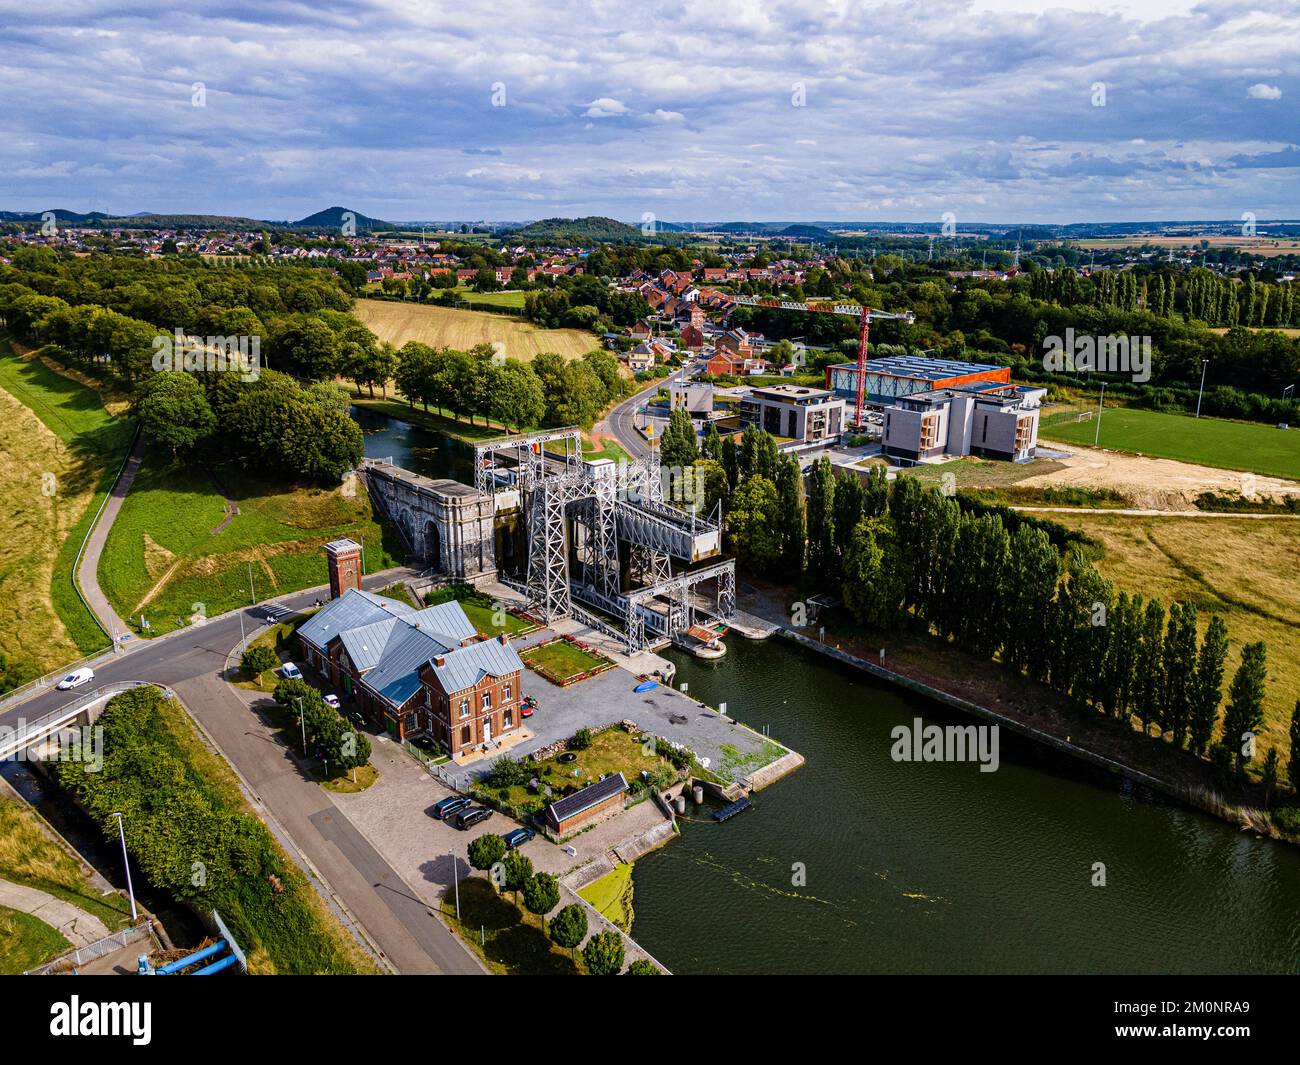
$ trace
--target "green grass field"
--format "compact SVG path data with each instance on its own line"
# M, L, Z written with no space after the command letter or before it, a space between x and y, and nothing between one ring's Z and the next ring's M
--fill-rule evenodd
M358 482L332 489L267 484L235 471L222 471L220 485L209 472L167 462L164 456L150 452L110 534L99 571L101 586L118 612L138 629L142 612L150 624L150 636L185 625L193 614L202 613L209 617L249 602L328 582L323 543L346 535L365 543L367 573L401 564L401 548L374 518L364 486ZM227 517L226 496L240 509L225 527L215 532Z
M18 975L58 956L72 946L57 930L28 914L0 906L0 975Z
M11 665L22 664L36 674L107 645L107 639L72 586L72 567L78 548L129 447L135 426L128 418L110 415L96 391L56 372L35 357L20 357L11 347L7 336L0 335L0 449L7 459L0 471L0 647Z
M1300 479L1300 429L1282 430L1270 425L1171 414L1136 408L1106 408L1102 417L1099 446L1131 453L1291 479ZM1098 428L1094 419L1079 420L1077 410L1048 415L1040 426L1040 438L1091 446Z

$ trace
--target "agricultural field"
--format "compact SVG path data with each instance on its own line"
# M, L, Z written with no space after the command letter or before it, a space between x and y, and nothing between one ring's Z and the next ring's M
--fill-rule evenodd
M1199 250L1202 242L1216 248L1237 248L1255 255L1266 256L1290 255L1300 253L1300 240L1262 236L1247 237L1238 235L1208 234L1201 236L1140 234L1135 236L1100 238L1087 238L1076 241L1079 246L1086 249L1124 249L1144 246L1193 251Z
M1211 613L1220 613L1229 627L1230 649L1226 685L1239 660L1242 644L1262 639L1268 647L1268 680L1263 750L1272 744L1284 751L1290 716L1300 691L1300 521L1281 519L1150 517L1146 516L1052 513L1052 519L1102 541L1107 551L1097 564L1102 574L1113 582L1116 590L1139 591L1148 597L1194 603L1200 615L1202 633Z
M572 359L600 345L599 339L589 331L574 329L541 329L522 319L492 313L420 304L360 299L355 303L354 313L381 340L399 346L414 339L432 346L465 350L479 344L500 343L506 356L528 362L540 352L553 351Z
M328 582L323 544L346 535L365 544L367 573L401 564L401 547L376 523L363 483L353 477L334 489L269 485L237 471L221 471L219 484L209 472L167 462L164 456L151 451L146 458L108 538L99 573L102 588L118 612L139 631L141 613L149 623L148 635L156 635L187 624L196 615L212 616L250 601L250 588L257 600Z
M5 668L0 671L0 686L14 686L106 645L108 641L73 589L71 574L78 548L129 447L134 427L128 419L110 414L96 390L58 372L30 353L21 356L0 336L0 452L4 460L0 475L0 654L5 655Z
M1300 429L1281 430L1271 425L1183 415L1128 407L1107 408L1102 415L1099 444L1102 448L1296 480L1300 480ZM1078 410L1050 414L1040 425L1040 438L1091 446L1097 433L1096 416L1080 419Z

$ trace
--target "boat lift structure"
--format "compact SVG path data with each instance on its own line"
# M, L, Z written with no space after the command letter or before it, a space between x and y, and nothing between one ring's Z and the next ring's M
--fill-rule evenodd
M623 622L622 637L630 654L665 641L699 621L728 623L735 612L734 562L727 560L700 566L722 552L720 515L705 518L664 501L663 475L654 451L650 462L583 460L580 429L568 427L499 438L476 445L474 463L475 489L492 497L495 510L519 509L527 528L527 580L522 586L532 610L548 622L575 615L575 600Z

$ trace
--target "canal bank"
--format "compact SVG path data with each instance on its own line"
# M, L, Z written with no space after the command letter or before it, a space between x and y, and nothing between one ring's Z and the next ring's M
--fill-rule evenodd
M753 809L723 825L683 821L677 841L637 861L635 938L676 973L1035 972L1292 972L1300 955L1300 853L1273 841L1254 838L1170 801L1160 793L1014 734L1003 737L999 770L983 774L975 764L893 762L890 731L919 717L941 724L969 722L968 716L785 641L736 641L718 664L671 654L692 694L760 730L765 726L808 759L805 767L757 795Z

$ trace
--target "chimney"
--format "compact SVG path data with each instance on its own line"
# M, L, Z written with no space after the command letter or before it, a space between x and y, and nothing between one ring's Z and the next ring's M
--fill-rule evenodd
M329 574L331 599L337 598L350 588L361 589L361 545L350 539L342 539L325 544Z
M435 666L440 668L445 665L445 656L439 655L434 657L433 661Z
M508 637L506 633L502 632L498 637L499 642L503 645L508 645Z

